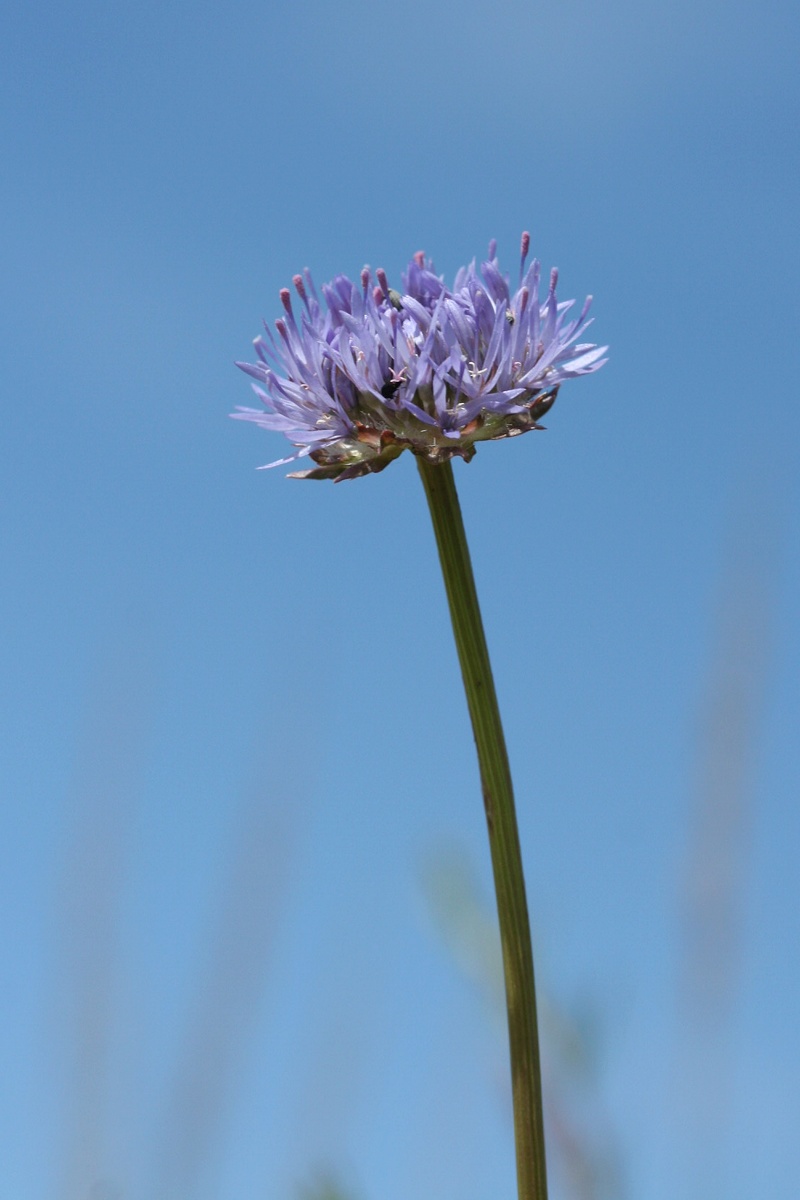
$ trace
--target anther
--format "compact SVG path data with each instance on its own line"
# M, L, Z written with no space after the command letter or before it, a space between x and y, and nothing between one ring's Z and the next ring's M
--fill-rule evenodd
M281 302L284 308L289 315L292 313L290 293L288 288L281 288L279 294Z
M389 289L388 280L385 269L379 267L376 272L376 276L383 298L389 298Z
M489 244L488 251L488 257L491 262L496 258L497 243L496 239L491 239Z
M420 250L415 252L413 256L414 260L420 268L424 268L425 264L425 255L424 251Z

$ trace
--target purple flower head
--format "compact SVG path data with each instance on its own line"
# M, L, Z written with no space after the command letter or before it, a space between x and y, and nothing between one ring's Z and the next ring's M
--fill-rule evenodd
M296 448L295 454L267 465L277 466L308 455L317 466L293 477L347 479L382 470L406 449L437 463L453 457L472 459L479 441L501 439L542 427L538 422L553 404L562 381L595 371L605 363L605 348L577 340L590 322L588 297L577 319L566 319L575 302L556 300L557 271L552 270L546 295L540 300L540 264L535 260L526 268L530 235L523 234L518 288L513 293L497 262L493 242L479 273L474 264L460 270L449 290L422 252L415 254L402 278L402 293L391 289L385 271L364 268L357 283L341 275L322 288L323 305L307 270L293 279L297 300L285 288L279 293L284 313L254 344L258 362L236 364L255 379L253 387L263 408L240 408L232 416L284 433Z

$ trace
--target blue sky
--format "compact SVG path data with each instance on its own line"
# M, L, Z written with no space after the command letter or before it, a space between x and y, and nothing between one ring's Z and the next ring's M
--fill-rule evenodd
M629 1196L794 1200L800 1161L791 1113L798 1108L798 694L797 121L797 11L787 3L428 4L156 5L27 4L6 18L0 58L3 476L1 485L3 800L0 822L0 1091L1 1196L14 1200L83 1196L95 1178L132 1200L289 1197L318 1170L338 1173L362 1199L480 1200L514 1194L502 1023L434 915L453 860L491 911L491 881L475 764L424 499L408 455L383 475L340 486L292 482L254 468L284 453L280 440L226 418L250 393L236 369L293 273L308 265L318 282L369 263L396 279L412 253L424 247L447 278L497 237L501 262L513 270L522 228L544 266L559 265L562 297L595 294L595 336L612 347L609 366L563 390L542 434L486 447L457 474L512 757L541 984L555 1014L595 1013L598 1066L588 1083L573 1077L550 1020L551 1084L577 1128L615 1149ZM719 879L728 951L691 952L707 914L686 880ZM699 1001L719 954L725 968L714 1004ZM554 1149L555 1197L573 1197Z

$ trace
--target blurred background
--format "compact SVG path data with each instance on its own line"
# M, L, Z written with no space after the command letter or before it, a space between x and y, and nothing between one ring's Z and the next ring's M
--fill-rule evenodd
M254 469L286 452L282 440L226 417L252 393L233 363L279 309L278 290L306 265L318 280L382 265L395 285L412 252L424 248L447 279L496 237L501 265L514 273L523 228L544 268L561 267L560 298L595 296L593 339L612 347L601 374L565 386L543 433L481 448L472 465L455 464L515 774L542 1005L553 1200L796 1199L800 1174L798 1009L799 657L797 8L786 0L521 3L396 2L31 4L6 13L0 51L2 366L2 805L0 827L0 1196L9 1200L494 1200L515 1195L507 1062L489 860L473 750L423 493L409 455L382 475L340 485L300 483Z

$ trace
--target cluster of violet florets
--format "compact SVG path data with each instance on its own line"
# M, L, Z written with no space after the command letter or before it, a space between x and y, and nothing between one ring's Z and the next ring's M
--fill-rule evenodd
M599 369L607 348L577 341L589 322L590 296L575 320L565 320L575 302L556 300L557 270L552 270L546 299L539 303L540 265L536 259L525 269L531 237L522 234L518 289L511 294L508 278L499 269L494 240L478 274L474 262L459 271L450 290L421 251L415 254L402 278L402 294L390 289L385 271L363 268L358 285L342 274L322 288L323 308L308 270L292 279L301 305L296 315L288 288L279 292L284 313L254 344L259 362L237 364L257 381L253 386L264 408L240 408L232 416L284 434L298 448L295 454L267 465L278 466L308 455L317 466L294 477L347 479L382 470L405 449L438 463L457 456L470 460L479 441L509 437L541 427L538 421L553 404L562 381Z

